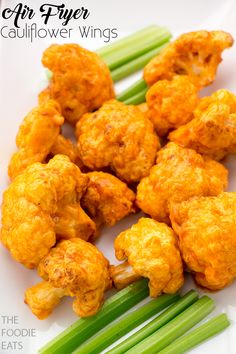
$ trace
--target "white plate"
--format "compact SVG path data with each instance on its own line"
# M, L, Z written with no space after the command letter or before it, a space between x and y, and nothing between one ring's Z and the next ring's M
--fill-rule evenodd
M103 28L110 27L117 27L120 37L153 23L167 26L175 36L183 32L200 29L222 29L228 31L236 37L236 4L234 0L200 0L194 1L184 0L166 1L148 0L125 0L114 1L106 0L89 0L85 2L71 1L63 1L69 7L75 8L83 5L90 9L91 15L85 24ZM20 123L25 115L37 102L37 94L45 83L44 71L40 63L41 54L46 47L51 44L51 40L35 40L32 44L28 40L0 39L0 174L0 185L1 193L8 186L7 165L11 155L15 150L15 137ZM34 284L38 279L35 271L31 271L26 269L12 260L8 252L1 245L0 250L0 277L1 281L0 302L0 316L18 316L19 325L9 325L8 327L36 329L36 337L17 338L24 344L24 349L20 351L14 350L7 351L0 349L0 354L11 353L35 354L38 348L75 321L76 317L73 313L70 299L64 300L47 320L41 322L35 318L23 302L23 295L26 288ZM211 295L216 301L217 307L216 313L226 311L233 323L227 331L192 351L196 354L235 354L236 350L236 296L236 282L234 284L222 291ZM227 88L236 92L236 71L235 67L236 45L234 48L226 51L224 55L224 61L221 65L215 83L205 90L204 94L208 94L219 88ZM111 229L106 230L98 244L104 254L114 263L113 242L115 236L137 220L139 216L135 216L126 219ZM96 48L103 45L102 40L81 40L78 33L74 29L74 35L69 41L77 42L88 48ZM226 164L230 171L230 190L236 190L236 160L233 156L227 160ZM1 8L19 3L17 1L1 0ZM44 2L40 0L36 2L26 2L37 9ZM187 279L184 291L194 287L193 281ZM118 85L119 90L136 78L136 76ZM18 339L1 337L1 341ZM34 21L40 26L40 19L35 17ZM0 317L0 328L4 327L2 317ZM59 26L56 20L52 26ZM80 25L74 22L72 28Z

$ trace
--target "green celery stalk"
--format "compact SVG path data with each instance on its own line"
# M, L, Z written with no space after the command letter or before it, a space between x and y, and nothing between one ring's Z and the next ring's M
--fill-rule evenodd
M218 334L229 326L230 324L226 314L221 314L208 321L204 324L195 329L186 335L179 338L172 343L164 349L157 353L159 354L181 354L185 353L189 350L200 344L206 340Z
M210 297L204 296L196 302L175 318L155 332L149 336L129 350L125 353L132 354L155 354L162 350L187 331L199 322L211 312L212 312L215 307L214 301Z
M111 71L132 60L135 58L139 57L149 51L153 49L162 45L170 40L171 36L170 32L165 28L160 28L151 36L147 37L146 43L141 43L137 41L134 42L133 45L118 51L114 51L111 55L102 57L104 61L107 65Z
M97 354L120 338L145 321L171 304L179 299L181 297L176 294L174 295L163 295L158 298L153 300L141 307L134 311L133 311L119 319L119 320L111 324L98 333L96 335L73 352L73 354Z
M153 57L157 55L166 47L167 43L164 44L145 53L139 57L134 59L115 69L111 71L111 75L114 82L116 82L142 69Z
M141 279L115 294L106 301L102 309L94 316L87 318L80 319L71 326L56 337L42 348L39 351L40 354L69 354L84 342L95 334L101 329L141 301L148 296L149 292L148 283L147 279Z
M145 89L147 89L147 85L145 81L142 79L140 79L132 85L123 91L119 94L117 96L117 100L124 102L124 101L137 94L141 91Z
M178 315L188 307L198 300L198 295L196 291L192 290L186 294L178 301L173 305L171 306L161 314L142 328L137 332L132 335L106 353L107 354L120 354L124 353L131 348L156 331Z
M115 51L126 48L133 44L134 42L141 41L154 32L156 32L159 28L159 26L155 25L151 25L149 26L144 28L136 32L135 33L115 41L114 42L103 47L95 51L99 54L101 57L112 54Z
M145 102L146 98L147 88L140 91L140 92L133 96L123 101L124 104L129 105L137 105L142 103Z

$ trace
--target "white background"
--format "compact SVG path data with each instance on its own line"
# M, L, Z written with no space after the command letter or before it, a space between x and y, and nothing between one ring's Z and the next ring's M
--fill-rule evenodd
M69 7L75 8L83 6L90 8L91 14L85 25L104 28L109 27L117 27L121 37L153 23L167 26L175 36L190 30L205 29L222 29L228 31L236 37L236 2L232 0L161 0L121 0L117 1L103 0L71 1L63 1ZM36 103L38 93L45 83L45 74L40 62L43 50L52 42L48 40L35 40L32 44L28 40L18 39L4 40L0 38L0 190L1 194L8 184L7 167L11 154L15 151L15 138L19 125L23 118ZM36 353L37 349L77 319L71 308L71 300L66 298L50 317L44 321L40 321L35 318L23 302L24 292L26 288L34 284L38 279L35 271L30 271L13 261L7 251L0 246L0 277L1 281L0 302L0 315L15 315L19 316L21 328L35 328L37 332L37 337L32 339L26 338L24 342L24 350L20 352L26 354ZM216 300L217 306L216 312L226 311L232 322L230 329L192 352L196 354L236 354L236 285L235 283L223 291L211 295ZM208 94L219 88L225 88L230 89L236 93L236 46L224 53L224 61L221 65L215 83L204 91L203 95ZM105 231L99 243L100 247L111 262L115 262L113 251L113 240L118 233L136 221L139 216L134 216L120 223L113 228ZM228 158L225 162L230 169L230 190L236 190L236 159ZM81 40L78 35L74 35L69 41L79 43L88 48L95 48L103 46L103 42L94 40L90 41ZM24 1L24 3L36 9L46 1ZM5 7L12 7L18 1L4 0L1 2L1 9ZM118 85L118 90L129 84L135 77ZM184 291L195 286L188 278ZM72 27L85 24L79 21L79 23L74 22ZM52 0L47 2L58 4L62 2ZM0 354L13 353L12 351L4 352ZM53 26L58 26L58 22L54 22ZM39 17L37 21L41 26Z

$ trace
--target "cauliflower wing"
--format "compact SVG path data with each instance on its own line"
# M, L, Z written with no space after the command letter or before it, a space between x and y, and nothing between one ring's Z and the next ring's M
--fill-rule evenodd
M86 191L81 200L81 205L95 223L97 227L97 231L104 225L113 226L117 222L126 216L137 211L134 205L135 197L135 193L123 182L111 174L102 172L91 172L86 174L89 178L89 183Z
M60 134L61 127L64 122L64 118L61 116L59 104L53 100L46 100L42 102L25 117L19 129L16 139L16 143L19 150L12 157L9 165L8 172L10 179L12 180L26 169L26 167L36 162L40 162L45 163L52 157L58 154L62 154L68 156L72 162L76 163L81 169L83 166L81 160L80 160L77 146Z
M168 143L158 154L156 165L151 170L149 176L142 179L137 188L137 203L140 208L154 219L164 222L169 223L169 202L178 202L186 200L194 196L208 196L220 194L227 186L228 173L225 167L219 163L208 158L204 157L192 150L181 147L174 143Z
M180 255L177 242L177 237L171 228L164 224L148 218L141 218L138 222L129 229L121 233L115 240L115 252L118 260L127 260L128 264L133 268L134 273L141 277L145 277L149 279L150 296L156 297L162 293L175 293L180 289L184 282L182 261ZM123 273L120 272L120 266L113 266L111 269L111 276L116 286L121 287L122 283L126 284L126 278L129 271L125 272L123 266Z
M170 216L173 227L179 238L179 244L183 259L195 277L196 282L203 287L212 290L219 290L231 283L236 276L236 193L223 193L216 197L196 197L178 204L171 204L170 209Z
M40 263L37 271L44 281L28 289L25 294L25 301L29 306L34 314L40 319L46 318L53 310L63 296L68 296L75 297L73 304L73 308L76 314L82 317L90 316L96 314L102 305L104 300L104 292L111 287L111 281L109 273L109 263L100 251L93 245L76 237L75 239L66 240L59 242Z
M159 141L156 135L152 124L142 113L136 106L128 106L115 100L112 100L105 103L97 112L85 114L78 123L76 131L80 156L84 165L93 170L99 170L110 167L120 179L128 183L136 182L148 174L151 167L154 163L157 151L160 147Z
M79 168L75 164L71 163L68 157L61 155L57 155L47 164L36 163L29 166L23 173L16 177L14 181L4 193L3 197L2 212L2 218L1 241L9 250L14 259L23 264L29 268L34 268L56 242L56 231L65 220L61 220L60 213L60 209L63 203L64 214L71 203L75 211L77 207L80 211L79 201L88 184L88 177L80 172ZM70 230L72 228L77 237L86 237L79 233L81 226L80 220L74 219L74 214L67 213L68 223L67 227L63 227L63 237L68 238L74 233ZM87 216L86 223L91 225L86 236L87 240L95 231L95 226L92 220Z
M193 119L193 112L199 102L198 91L195 85L191 81L188 76L175 75L171 81L165 80L161 80L154 84L148 91L146 97L148 108L147 116L152 122L156 131L159 136L165 136L169 131L177 128Z
M203 98L197 107L194 113L194 119L185 125L170 133L169 139L183 146L195 149L198 152L216 160L220 160L230 153L236 153L236 96L228 91L223 89L221 89L212 94L210 97Z
M221 55L224 49L230 48L233 44L233 39L230 34L222 31L198 31L196 32L190 32L182 35L163 50L160 55L153 58L146 66L144 70L144 78L148 85L152 85L159 80L165 79L170 80L176 75L188 75L197 88L200 89L210 84L214 81L218 65L222 60Z
M64 119L61 115L59 105L53 100L49 100L35 108L25 117L23 122L19 129L16 139L16 143L19 151L14 154L10 162L8 171L10 179L14 179L18 175L23 172L26 167L35 162L44 162L50 151L60 132L60 126L64 123Z
M66 44L62 45L52 45L44 51L42 61L43 65L52 72L52 77L49 86L41 96L42 101L47 94L59 103L61 107L63 115L68 122L75 124L83 114L97 109L106 101L114 97L113 83L111 77L109 69L98 55L83 48L76 44Z

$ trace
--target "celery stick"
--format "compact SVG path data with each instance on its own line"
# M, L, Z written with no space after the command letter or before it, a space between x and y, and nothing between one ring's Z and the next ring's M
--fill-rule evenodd
M101 56L109 55L115 51L122 49L128 46L137 41L142 40L152 33L158 30L160 28L156 25L151 25L149 26L144 28L136 32L135 33L120 39L97 50L95 51Z
M137 105L142 103L145 102L146 98L147 89L148 88L144 89L135 95L129 98L122 102L125 104L128 105Z
M186 294L178 301L175 304L171 306L160 315L150 322L145 326L122 342L110 350L105 354L119 354L124 353L128 350L163 326L183 311L188 307L198 300L198 295L196 291L192 290Z
M111 71L111 75L114 82L116 82L138 71L144 67L153 57L157 55L166 47L167 43L164 44L151 50L152 51L147 52L139 57L134 59L119 67Z
M166 29L164 28L160 28L156 33L148 38L147 37L146 43L134 42L132 46L131 45L124 49L119 51L116 51L109 56L107 56L103 57L104 62L106 63L110 70L112 70L124 64L133 59L138 57L155 48L169 41L171 37L171 36L170 32Z
M147 88L147 86L146 82L142 79L140 79L132 85L123 91L121 93L117 95L117 100L124 102L126 100L135 95L146 88Z
M71 326L56 337L42 348L39 351L40 354L69 354L75 349L105 326L134 306L139 302L148 296L149 292L148 283L147 279L141 279L115 294L106 301L102 309L94 316L87 318L80 319Z
M163 295L158 298L153 300L136 310L124 316L119 320L113 323L106 327L100 332L73 352L73 354L97 354L114 342L148 319L168 306L179 299L181 297L177 295Z
M182 354L193 348L208 339L219 333L228 327L230 324L226 314L222 314L213 318L189 333L179 338L172 343L164 349L157 353L159 354Z
M204 296L196 302L175 318L145 339L141 342L130 349L125 353L132 354L153 354L157 353L166 347L183 334L199 322L211 312L212 312L215 307L214 301L206 296Z

